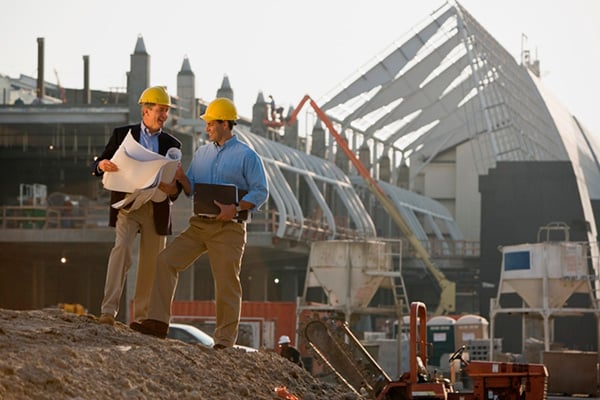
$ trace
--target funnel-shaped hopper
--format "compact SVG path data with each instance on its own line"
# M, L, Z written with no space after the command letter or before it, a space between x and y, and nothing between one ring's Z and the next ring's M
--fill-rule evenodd
M321 286L328 295L328 303L332 306L348 306L352 308L363 308L367 307L377 290L382 284L385 277L376 273L380 271L390 271L391 257L385 243L372 241L359 242L347 241L321 241L323 242L313 242L309 259L308 287Z
M530 308L556 308L563 307L568 298L574 293L591 292L591 286L588 277L588 269L585 249L582 244L573 242L543 242L532 244L524 244L504 247L501 278L499 295L503 293L517 293ZM544 298L548 299L545 305Z

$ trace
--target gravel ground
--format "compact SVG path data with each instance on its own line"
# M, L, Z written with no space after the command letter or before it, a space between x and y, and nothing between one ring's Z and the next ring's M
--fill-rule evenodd
M99 324L94 316L72 314L57 308L26 311L19 311L0 309L0 399L155 399L280 399L285 397L276 393L276 388L285 387L289 393L299 399L308 400L314 399L343 400L360 399L344 386L320 381L303 369L272 352L263 351L246 353L242 350L230 349L218 351L169 339L163 340L137 333L121 323L111 326Z

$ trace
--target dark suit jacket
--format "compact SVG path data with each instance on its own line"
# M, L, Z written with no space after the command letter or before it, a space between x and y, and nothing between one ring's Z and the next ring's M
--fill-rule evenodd
M104 159L111 159L130 130L134 139L139 142L141 128L140 124L136 124L115 128L109 141L100 157L93 162L92 167L92 174L96 176L102 176L103 172L98 169L99 162ZM179 189L177 194L169 197L160 203L153 202L154 212L154 221L156 230L159 235L168 235L172 234L171 208L172 203L178 196L182 187L178 184ZM169 148L174 147L181 148L181 142L171 135L163 131L159 137L159 154L165 155ZM121 192L111 191L110 200L110 204L120 201L125 197L126 193ZM110 206L109 226L115 227L118 215L118 210Z

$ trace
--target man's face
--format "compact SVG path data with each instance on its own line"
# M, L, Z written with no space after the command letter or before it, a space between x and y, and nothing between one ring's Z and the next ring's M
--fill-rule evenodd
M170 108L167 106L156 104L150 107L145 107L143 113L143 120L144 124L152 134L162 129L166 121L167 121Z
M220 121L214 120L206 122L206 131L208 135L210 141L217 143L221 145L232 135L228 127L228 121Z

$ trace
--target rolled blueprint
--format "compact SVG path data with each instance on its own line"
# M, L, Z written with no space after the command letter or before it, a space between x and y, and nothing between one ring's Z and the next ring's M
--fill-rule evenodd
M130 204L129 211L135 210L148 201L160 202L166 200L166 194L158 188L160 182L169 183L173 181L178 166L182 156L181 150L177 148L170 148L165 156L149 151L139 144L129 133L111 160L120 168L115 172L104 173L103 182L106 189L130 193L126 198L111 205L118 209Z

